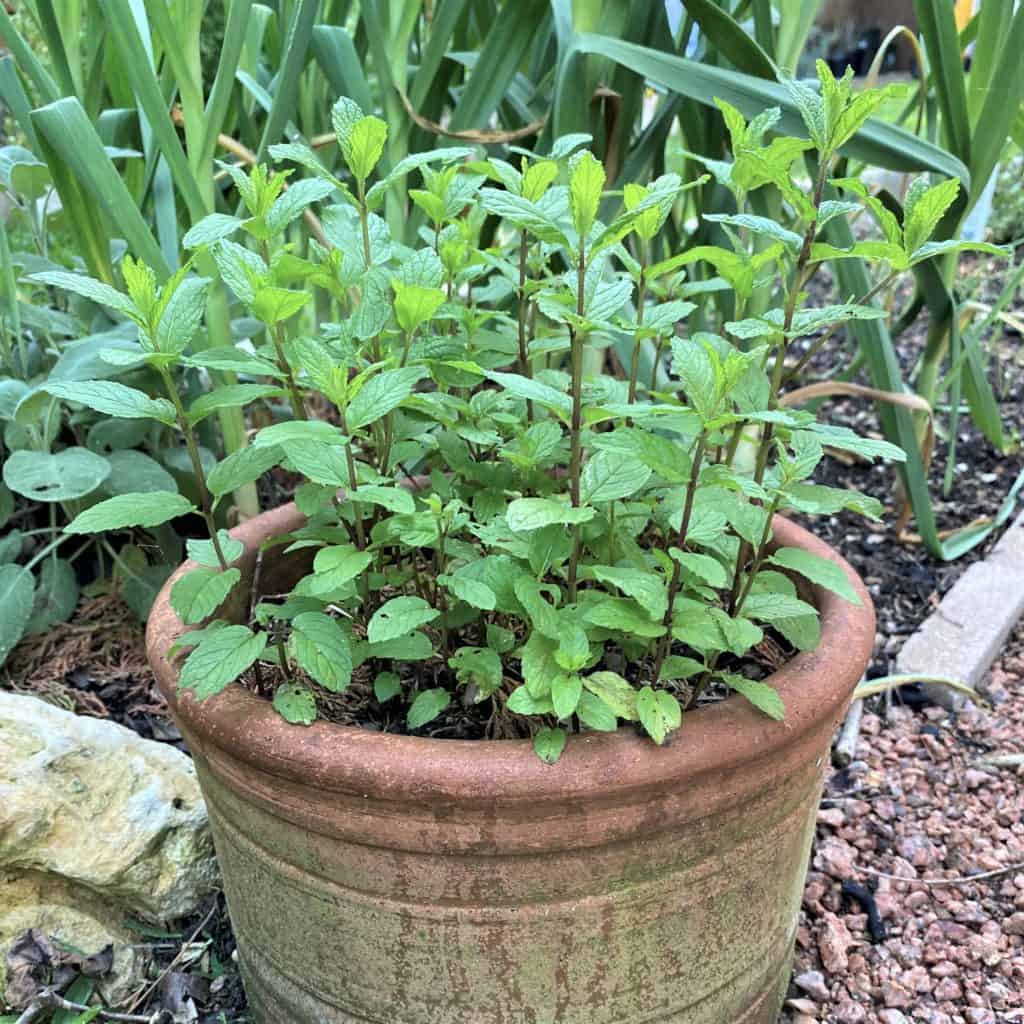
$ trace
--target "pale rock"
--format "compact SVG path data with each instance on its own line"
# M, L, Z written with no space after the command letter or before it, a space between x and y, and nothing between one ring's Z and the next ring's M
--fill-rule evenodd
M818 1003L828 1002L830 998L830 992L823 975L820 971L805 971L794 978L795 985Z
M841 880L849 879L854 875L853 848L844 841L834 837L829 837L817 847L815 858L815 866L834 878Z
M903 1013L896 1009L889 1008L881 1010L878 1015L880 1024L907 1024L907 1018Z
M136 989L143 975L144 958L135 944L140 940L120 924L125 913L91 892L61 879L35 872L10 872L0 869L0 890L4 896L0 903L0 997L6 982L7 952L16 939L32 928L87 955L96 954L113 945L113 967L109 973L95 982L101 995L111 1005L119 1004Z
M867 1014L864 1008L861 1004L851 1001L843 1001L837 1007L835 1013L835 1020L841 1024L862 1024L868 1019Z
M36 872L90 891L140 918L158 922L189 915L217 884L218 874L207 817L190 757L170 746L144 739L116 723L76 715L29 696L0 692L0 871Z

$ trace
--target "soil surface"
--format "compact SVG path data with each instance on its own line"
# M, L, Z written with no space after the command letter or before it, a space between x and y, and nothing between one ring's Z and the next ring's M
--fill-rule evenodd
M982 688L990 706L980 709L970 705L956 717L934 707L919 713L882 703L865 717L855 760L848 768L831 772L826 784L798 936L794 979L782 1024L998 1024L1024 1019L1024 629L1020 626Z

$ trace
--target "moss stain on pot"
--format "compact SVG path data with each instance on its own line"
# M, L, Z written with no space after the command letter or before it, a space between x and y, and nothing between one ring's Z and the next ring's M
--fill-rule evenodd
M177 691L177 669L165 654L182 627L166 600L173 578L155 605L148 636L150 659L194 755L208 803L251 1005L260 1024L647 1024L774 1024L785 990L827 744L870 652L875 623L866 590L846 564L803 530L779 519L776 542L822 555L843 566L863 602L859 607L817 588L809 593L821 611L823 639L817 651L800 654L771 679L789 707L785 723L774 723L734 698L689 714L670 745L659 749L630 731L573 737L557 767L541 764L527 741L476 742L420 739L322 723L301 730L283 723L266 702L235 685L202 705ZM262 540L298 526L303 518L289 505L232 531L246 547L239 564L248 580ZM285 586L300 567L269 555L261 571L268 586Z

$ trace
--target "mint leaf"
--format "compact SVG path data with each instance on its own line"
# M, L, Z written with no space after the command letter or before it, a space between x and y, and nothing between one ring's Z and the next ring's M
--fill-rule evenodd
M664 618L667 608L667 590L664 580L655 573L636 569L605 566L593 566L590 571L600 582L613 585L647 609L652 619L660 622Z
M358 181L365 182L377 165L382 155L388 132L388 125L380 118L370 115L361 118L353 123L347 133L346 140L342 147L344 158L352 174Z
M179 679L179 689L193 691L196 700L202 701L220 692L241 675L257 660L267 644L267 634L263 632L254 633L244 625L230 625L206 634L185 661Z
M569 202L574 226L582 247L596 219L606 180L604 166L588 151L582 151L572 159L569 180Z
M52 503L78 499L94 492L111 474L111 465L106 459L85 448L71 447L51 454L26 450L13 451L3 465L3 481L10 490L34 501Z
M282 460L283 452L276 445L250 446L239 449L217 464L210 472L207 479L207 484L211 494L219 498L257 479Z
M643 463L615 452L604 450L595 453L587 462L582 471L580 482L580 497L583 502L593 504L612 501L628 497L640 489L650 477L652 471Z
M217 557L212 541L192 538L186 540L187 557L202 566L219 567L220 563ZM244 553L244 546L242 542L231 537L227 530L221 529L217 535L220 546L226 560L229 564L239 558Z
M561 756L566 745L567 737L566 732L560 728L545 727L534 736L534 749L538 757L547 764L555 764Z
M770 718L781 721L785 715L785 705L775 689L766 683L752 680L735 674L727 673L720 676L724 682Z
M592 507L573 507L568 502L553 498L520 498L511 502L506 511L506 521L509 529L515 532L532 531L551 524L572 524L586 522L593 518L595 511Z
M381 372L369 378L350 402L346 411L346 424L350 430L357 430L374 422L386 415L411 396L416 384L428 374L423 367L405 367Z
M213 213L204 217L187 231L182 240L182 246L188 250L199 248L213 243L234 233L242 225L242 219L233 216L219 213Z
M279 686L274 696L273 707L289 724L310 725L316 720L317 714L315 696L309 688L293 682Z
M220 409L245 406L260 399L283 396L284 392L279 386L247 383L220 386L196 399L187 411L190 424L196 425L212 413Z
M313 679L332 692L341 692L349 685L353 668L349 638L338 622L322 612L311 611L300 614L293 619L289 646L294 659Z
M832 591L850 602L858 605L862 603L846 573L840 566L830 560L798 548L781 548L768 558L768 562L797 573L814 583Z
M435 620L441 614L421 598L416 596L404 596L393 598L380 607L371 618L367 630L367 636L370 643L374 644L398 639L414 631L420 626Z
M165 399L153 399L141 391L113 381L82 381L78 382L51 382L43 386L45 390L56 397L83 405L112 417L126 419L151 418L168 425L174 425L176 421L175 407Z
M439 688L435 688L418 693L407 713L407 725L410 730L415 730L420 728L436 718L446 709L450 702L450 697L446 690Z
M190 571L178 579L172 587L170 598L171 606L185 624L195 624L212 615L228 596L240 578L240 572L236 567L223 571L214 568L200 567Z
M372 555L366 551L359 551L352 545L325 547L314 558L314 575L310 584L310 589L313 594L331 595L359 576L372 562Z
M395 672L379 672L374 681L374 693L376 700L380 703L385 703L402 692L401 680Z
M664 745L669 733L681 726L681 707L673 695L663 690L654 691L650 686L644 686L637 695L637 715L644 729L657 745Z
M131 299L108 285L83 275L59 271L47 271L30 275L27 280L72 292L92 301L121 313L125 316L134 320L139 320L139 311Z
M9 564L0 566L0 665L3 665L6 659L23 635L32 612L35 587L32 573L20 565Z
M638 718L637 701L637 692L628 681L616 673L609 671L600 671L583 678L583 685L609 708L615 717L635 722Z
M145 492L120 495L100 502L79 514L72 522L65 527L65 532L73 534L96 533L131 527L153 527L194 511L195 507L189 500L180 494L169 492Z

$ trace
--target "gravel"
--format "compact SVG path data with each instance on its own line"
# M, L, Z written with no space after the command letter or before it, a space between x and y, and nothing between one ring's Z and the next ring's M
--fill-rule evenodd
M1012 764L997 767L988 760L1024 753L1024 627L1019 627L981 688L990 704L982 709L970 704L955 717L934 706L915 711L880 700L864 717L855 761L845 769L831 771L826 784L798 933L794 978L780 1024L999 1024L1024 1021L1024 767Z

